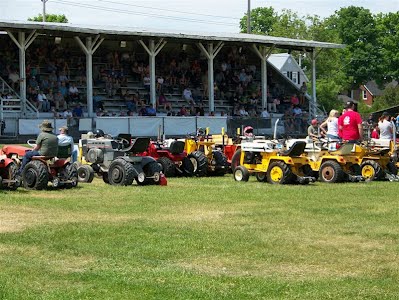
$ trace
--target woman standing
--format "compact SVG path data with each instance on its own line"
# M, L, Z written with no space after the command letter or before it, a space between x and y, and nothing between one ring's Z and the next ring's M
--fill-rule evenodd
M325 134L329 140L340 140L340 138L338 134L339 129L338 124L338 119L339 113L338 111L334 109L330 111L329 116L320 126L321 131Z

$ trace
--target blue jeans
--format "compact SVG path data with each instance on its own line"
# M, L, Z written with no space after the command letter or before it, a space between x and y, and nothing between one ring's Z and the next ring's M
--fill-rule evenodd
M23 170L27 163L31 161L33 156L38 156L40 155L39 151L31 150L27 152L26 153L22 160L22 163L18 172L20 174L21 174Z

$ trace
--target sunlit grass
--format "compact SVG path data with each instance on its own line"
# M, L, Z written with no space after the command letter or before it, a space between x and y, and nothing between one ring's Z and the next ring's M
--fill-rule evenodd
M97 179L91 184L81 184L78 188L69 190L27 191L22 188L12 192L0 191L0 299L395 299L398 294L399 266L398 251L399 223L397 194L398 184L389 182L354 183L330 185L321 183L283 186L260 183L251 177L248 183L236 183L229 174L222 178L168 178L168 186L136 186L120 187L110 186Z

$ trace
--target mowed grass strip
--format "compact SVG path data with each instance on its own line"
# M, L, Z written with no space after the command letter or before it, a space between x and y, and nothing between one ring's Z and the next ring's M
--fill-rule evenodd
M383 182L335 184L285 185L273 185L257 182L252 176L248 183L235 182L230 174L222 178L168 178L168 186L136 186L120 187L110 186L97 179L91 184L82 184L76 189L65 190L27 191L21 188L16 191L0 191L0 299L396 299L399 294L399 248L398 183Z

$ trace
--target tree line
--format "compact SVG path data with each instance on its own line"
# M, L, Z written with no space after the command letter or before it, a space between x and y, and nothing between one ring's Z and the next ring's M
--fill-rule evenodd
M316 69L317 75L317 94L318 100L327 110L343 106L336 97L340 93L351 90L374 79L380 87L394 80L399 80L399 16L399 12L383 14L384 13L374 14L369 10L362 7L350 6L339 10L327 18L321 18L316 15L298 16L297 12L287 9L278 14L272 7L259 7L251 10L251 33L325 42L346 44L345 49L326 49L321 51L317 59ZM361 111L365 112L378 110L399 104L399 86L386 88L383 95L376 100L371 108L361 104L359 106ZM240 28L241 32L247 32L247 18L245 14L240 21ZM311 71L310 62L305 60L304 65L309 64L307 70Z

